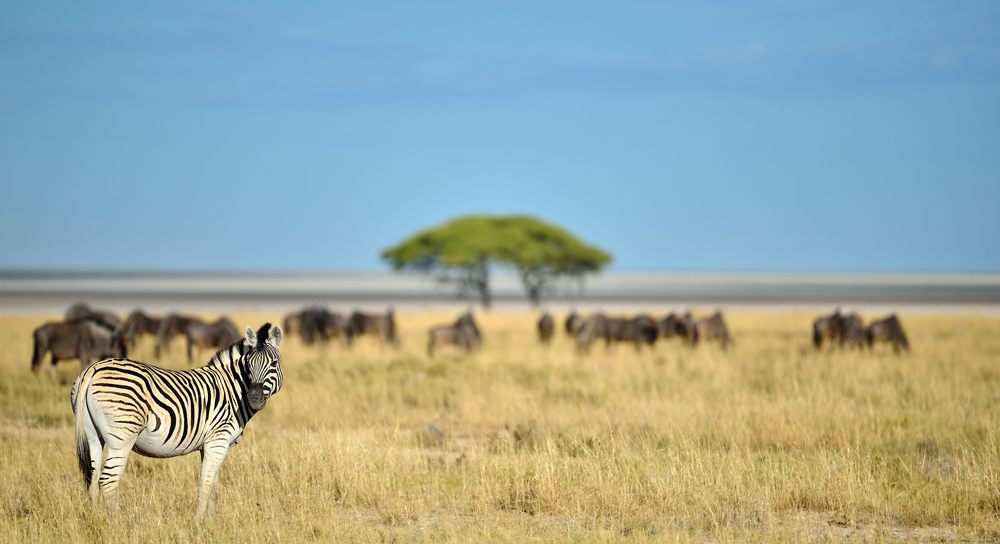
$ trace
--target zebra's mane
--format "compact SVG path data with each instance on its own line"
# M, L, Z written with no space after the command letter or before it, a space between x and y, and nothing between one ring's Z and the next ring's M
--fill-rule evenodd
M207 367L223 366L231 363L243 356L246 350L245 347L245 339L241 338L240 340L229 346L220 350L214 355L206 366ZM234 357L234 351L238 352Z

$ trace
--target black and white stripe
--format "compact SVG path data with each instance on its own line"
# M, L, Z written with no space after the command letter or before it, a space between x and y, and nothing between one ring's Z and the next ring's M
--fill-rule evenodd
M180 371L164 369L128 359L108 359L92 365L78 377L71 394L76 421L77 453L85 482L93 498L92 480L95 472L100 471L99 486L109 507L115 506L118 488L130 451L152 457L174 457L197 451L202 452L202 465L199 483L196 515L200 516L213 508L219 490L218 471L229 449L239 442L246 424L282 386L281 358L278 348L282 338L281 328L266 323L257 332L247 326L246 337L228 348L219 351L205 367ZM106 444L108 453L102 467L103 448Z

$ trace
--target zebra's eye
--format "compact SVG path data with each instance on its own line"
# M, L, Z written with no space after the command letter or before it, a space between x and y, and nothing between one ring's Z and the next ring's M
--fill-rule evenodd
M278 361L276 360L272 362L270 366L272 367L276 367L278 365Z

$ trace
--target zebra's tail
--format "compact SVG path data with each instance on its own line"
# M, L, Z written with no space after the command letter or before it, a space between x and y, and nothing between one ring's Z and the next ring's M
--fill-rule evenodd
M90 489L93 476L93 465L90 453L90 449L85 429L85 420L89 415L86 404L87 391L92 373L85 371L79 376L79 386L75 388L76 397L72 399L75 418L75 433L77 454L80 468L86 485L86 490Z

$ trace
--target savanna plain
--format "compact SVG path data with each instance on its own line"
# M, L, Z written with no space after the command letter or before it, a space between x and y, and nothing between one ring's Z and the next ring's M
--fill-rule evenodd
M928 542L1000 540L1000 317L941 314L900 315L913 349L909 354L895 354L888 346L869 351L812 348L811 324L816 312L744 311L726 313L736 346L727 351L711 344L690 348L673 339L637 352L628 344L579 355L561 330L551 346L540 345L535 334L536 312L477 313L486 343L472 356L451 348L426 356L427 328L453 321L458 312L397 312L402 342L398 350L367 337L348 350L334 341L322 349L289 337L282 343L284 387L250 423L242 442L230 451L221 472L222 491L214 518L194 520L199 455L164 460L132 455L120 491L121 510L112 514L88 501L76 460L69 389L80 368L76 361L61 363L54 373L31 374L31 330L56 316L0 316L0 535L0 542L71 541L90 542L463 541ZM188 368L180 338L162 359L154 359L152 338L145 338L129 357L173 368ZM231 314L238 327L281 321L278 314ZM203 365L213 353L203 352L195 357Z

